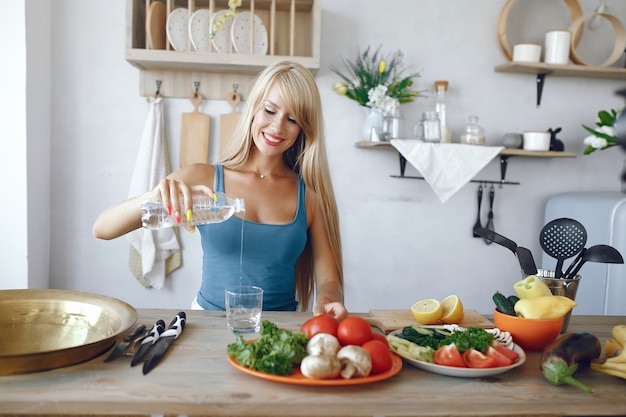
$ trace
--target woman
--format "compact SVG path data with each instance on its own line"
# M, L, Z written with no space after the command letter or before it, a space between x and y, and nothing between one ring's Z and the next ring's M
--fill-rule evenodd
M224 287L242 281L264 287L264 310L308 310L312 305L314 314L327 313L341 320L348 314L343 302L343 283L341 249L337 209L329 172L324 140L321 103L317 86L311 73L298 63L280 62L263 70L252 89L223 160L217 164L196 164L181 168L168 176L153 190L112 207L101 214L94 224L93 234L100 239L112 239L141 227L140 204L147 199L155 198L163 201L167 208L179 218L182 212L190 218L192 205L191 193L202 193L212 196L214 191L245 199L246 212L242 214L243 221L234 216L222 223L198 226L203 248L203 279L194 306L206 309L224 309ZM184 198L182 208L178 200L181 194ZM315 293L316 303L311 302Z

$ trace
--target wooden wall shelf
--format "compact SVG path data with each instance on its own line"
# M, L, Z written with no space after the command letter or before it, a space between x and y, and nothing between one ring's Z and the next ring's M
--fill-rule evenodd
M537 98L536 103L538 108L540 106L543 88L546 76L550 75L572 77L621 80L626 80L626 68L606 67L597 67L581 65L558 65L542 63L532 63L508 62L495 68L495 72L529 74L536 75L536 80Z
M519 182L506 181L506 172L508 164L508 158L514 156L536 158L574 158L578 155L572 152L554 151L531 151L520 149L515 149L505 148L499 153L501 176L500 180L473 180L470 182L476 182L490 184L513 185L519 185ZM355 144L356 148L373 149L395 149L390 142L386 141L377 142L373 141L360 141ZM400 166L400 175L391 175L395 178L420 179L424 179L423 177L409 176L405 176L406 160L398 151Z

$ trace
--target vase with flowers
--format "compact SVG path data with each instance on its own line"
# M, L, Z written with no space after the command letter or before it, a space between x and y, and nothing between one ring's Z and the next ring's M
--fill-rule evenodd
M413 101L420 93L412 88L414 79L419 77L419 72L407 73L403 66L403 53L399 50L394 53L387 58L382 54L380 45L375 51L368 46L362 53L359 49L355 60L342 59L345 69L345 73L333 65L329 68L342 79L333 85L334 91L355 101L366 110L366 118L363 128L363 135L365 140L381 140L384 134L382 130L384 117L398 114L400 104Z
M625 106L621 105L618 109L602 110L598 112L595 124L595 128L584 125L582 127L591 134L584 139L584 144L587 146L584 151L585 156L599 150L604 150L619 145L617 138L617 132L615 126L616 122L624 110ZM622 192L626 194L626 160L624 166L624 170L621 178L622 184L621 183Z

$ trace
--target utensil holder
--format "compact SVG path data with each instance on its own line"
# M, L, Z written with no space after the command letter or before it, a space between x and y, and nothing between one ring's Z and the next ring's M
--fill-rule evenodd
M554 296L555 295L564 296L573 300L575 300L577 289L582 275L577 275L572 279L555 278L555 270L538 269L536 276L541 279L548 286ZM561 333L566 332L572 312L571 310L564 316L561 331Z

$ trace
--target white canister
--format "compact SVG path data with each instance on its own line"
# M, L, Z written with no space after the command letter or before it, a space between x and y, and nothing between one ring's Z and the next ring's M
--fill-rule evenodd
M570 47L571 35L569 31L562 30L548 31L545 37L544 62L550 64L567 65L569 61Z
M550 148L551 137L551 133L547 131L525 131L523 134L523 149L531 151L548 151Z
M536 44L515 44L513 51L513 62L539 62L541 57L541 46Z

